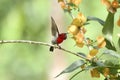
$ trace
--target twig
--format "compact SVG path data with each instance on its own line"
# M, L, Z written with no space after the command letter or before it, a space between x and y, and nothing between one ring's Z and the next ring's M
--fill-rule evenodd
M72 54L79 57L89 61L90 60L85 57L81 55L71 51L67 50L63 48L61 48L59 49Z
M41 45L50 46L54 46L54 45L47 43L36 41L24 40L0 40L0 44L11 43L23 43L34 44Z
M71 10L69 11L68 12L72 19L74 19L74 16L72 14ZM64 0L66 5L68 4L68 1L66 0Z
M70 11L68 12L69 14L72 18L72 19L76 18L72 15L72 12Z
M81 55L71 51L65 49L58 46L53 45L48 43L37 41L23 40L0 40L0 44L11 43L26 43L31 44L42 45L49 46L53 46L53 47L58 49L72 54L79 57L84 59L87 60L89 60L87 58Z
M77 75L81 72L85 70L81 70L79 71L72 76L69 80L71 80Z

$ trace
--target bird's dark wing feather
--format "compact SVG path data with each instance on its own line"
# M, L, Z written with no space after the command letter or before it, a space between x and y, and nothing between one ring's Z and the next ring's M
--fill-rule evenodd
M58 36L59 35L59 31L55 22L52 16L51 19L51 31L53 36Z

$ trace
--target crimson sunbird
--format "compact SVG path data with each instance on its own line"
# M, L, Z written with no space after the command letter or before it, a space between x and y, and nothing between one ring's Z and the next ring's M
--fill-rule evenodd
M59 33L59 31L55 22L53 18L51 16L51 32L53 37L52 41L51 41L53 45L57 44L60 48L59 44L63 42L67 37L67 34L66 36L67 33ZM54 51L54 47L52 45L49 50L52 52Z

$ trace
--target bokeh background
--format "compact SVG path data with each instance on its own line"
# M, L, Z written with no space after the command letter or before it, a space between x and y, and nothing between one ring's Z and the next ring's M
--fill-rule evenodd
M67 27L71 22L72 20L68 13L64 13L64 12L61 8L57 1L58 0L0 0L0 40L31 40L40 41L48 43L51 43L51 39L50 22L50 17L53 16L60 31L61 32L65 32L67 31ZM78 59L80 59L79 58L73 55L59 50L55 50L54 54L49 54L49 47L41 45L25 44L20 44L14 43L16 44L0 44L0 80L68 80L69 77L77 71L73 72L70 74L64 74L57 78L53 78L74 61ZM92 0L90 3L90 0L83 0L79 7L80 7L80 11L86 16L93 16L98 17L104 20L106 20L105 19L107 15L107 11L105 7L101 2L100 0ZM96 22L91 22L91 24L87 26L87 31L86 36L88 36L93 39L94 39L99 35L101 35L102 26ZM61 44L64 47L69 50L77 52L81 52L88 53L86 46L85 48L81 49L75 46L75 42L72 40L70 35L68 35L68 39ZM89 71L85 71L87 72L83 72L77 76L74 80L103 80L102 74L100 79L90 77ZM116 15L115 20L117 20L120 14L120 9ZM117 26L115 31L114 34L118 33L120 29ZM115 25L116 27L116 22Z

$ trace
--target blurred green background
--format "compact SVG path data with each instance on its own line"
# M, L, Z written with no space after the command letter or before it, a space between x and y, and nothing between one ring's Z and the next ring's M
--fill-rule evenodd
M51 39L50 22L50 16L52 15L54 18L60 30L60 32L65 32L67 31L67 27L71 22L72 20L70 16L66 13L64 13L60 6L57 2L57 0L0 0L0 40L32 40L45 42L50 43ZM40 45L24 44L20 44L14 43L16 44L0 44L0 80L67 80L69 74L64 74L57 78L53 78L74 61L78 59L80 59L75 56L67 53L63 54L61 54L65 52L57 50L52 54L49 54L49 47ZM91 0L83 0L81 5L80 3L80 11L86 16L93 16L98 17L104 20L106 19L107 13L105 6L101 4L100 0L92 0L92 2L89 1ZM91 22L91 24L87 26L87 32L86 36L88 36L93 39L99 35L100 34L102 34L101 31L102 28L101 25L95 22ZM74 41L70 38L72 37L68 35L68 39L61 45L67 49L70 50L77 52L83 52L87 53L88 52L86 46L82 49L76 47ZM98 80L98 79L91 78L89 72L83 72L74 79L75 80ZM119 32L119 28L116 27L115 35ZM117 18L118 20L120 9L116 15L116 17L115 21ZM100 79L99 80L103 80L103 77ZM65 26L66 27L61 27L61 26Z

